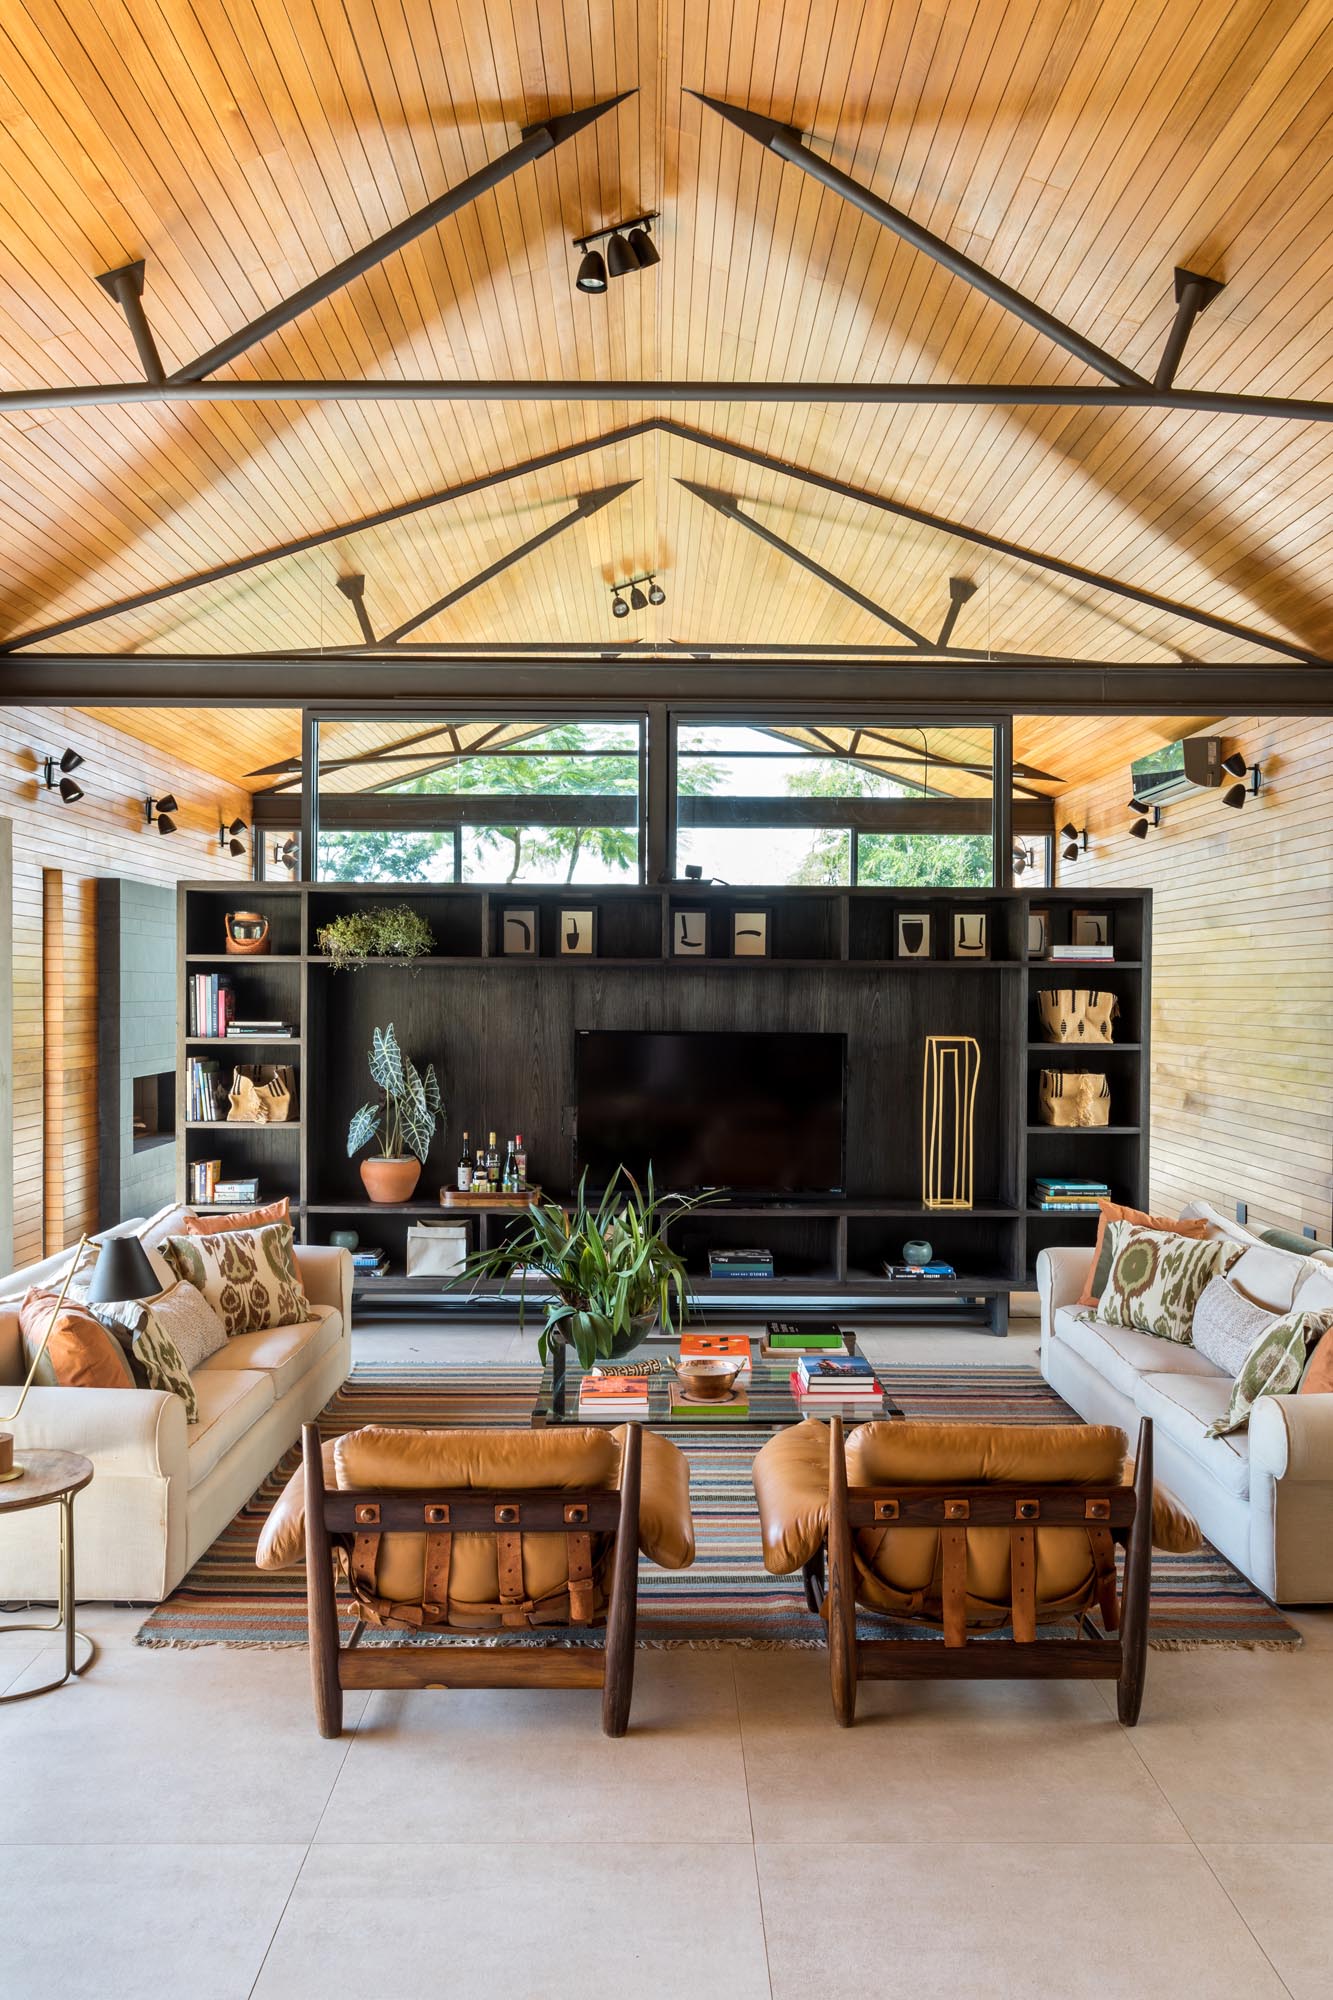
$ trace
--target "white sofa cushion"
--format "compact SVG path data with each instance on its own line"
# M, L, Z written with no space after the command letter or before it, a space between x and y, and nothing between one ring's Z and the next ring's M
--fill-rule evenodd
M188 1486L193 1489L212 1472L226 1454L275 1401L274 1379L268 1372L237 1370L210 1372L210 1363L205 1363L192 1379L198 1407L198 1422L188 1432Z
M1308 1272L1310 1260L1286 1250L1261 1243L1248 1246L1227 1274L1228 1280L1252 1302L1275 1314L1284 1313L1290 1309L1296 1289Z
M1230 1403L1232 1384L1226 1376L1209 1366L1206 1374L1156 1373L1139 1377L1134 1394L1137 1409L1177 1443L1225 1489L1243 1499L1249 1496L1249 1446L1245 1432L1217 1438L1208 1436L1209 1425L1224 1418Z
M1157 1373L1217 1375L1214 1365L1189 1346L1129 1328L1118 1327L1096 1319L1088 1319L1072 1308L1061 1308L1054 1316L1053 1333L1082 1357L1113 1386L1132 1401L1140 1376Z
M1296 1289L1293 1304L1296 1309L1303 1311L1321 1312L1333 1309L1333 1269L1314 1259L1306 1261L1306 1272Z
M209 1357L195 1374L196 1383L212 1372L262 1371L271 1378L275 1397L283 1398L321 1357L333 1348L342 1334L342 1315L329 1306L310 1305L311 1319L303 1324L230 1337L223 1348Z

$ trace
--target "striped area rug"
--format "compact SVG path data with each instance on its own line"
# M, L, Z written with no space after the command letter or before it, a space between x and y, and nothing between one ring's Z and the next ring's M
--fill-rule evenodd
M676 1574L641 1565L639 1641L647 1645L808 1647L821 1645L821 1629L805 1608L799 1579L769 1577L762 1567L750 1463L768 1430L671 1428L670 1434L689 1458L698 1554L693 1568ZM305 1644L304 1578L299 1571L270 1576L255 1569L254 1553L262 1523L300 1457L291 1452L168 1599L149 1616L136 1638L146 1646L296 1646ZM430 1371L391 1365L360 1365L321 1415L321 1432L330 1437L366 1423L418 1426L519 1426L527 1424L540 1375L534 1366L457 1365ZM1196 1557L1155 1555L1150 1644L1170 1648L1212 1644L1250 1647L1300 1646L1297 1628L1221 1556L1208 1549ZM1033 1424L1078 1420L1035 1370L988 1366L880 1369L879 1373L908 1418ZM883 1622L866 1621L865 1636L885 1635Z

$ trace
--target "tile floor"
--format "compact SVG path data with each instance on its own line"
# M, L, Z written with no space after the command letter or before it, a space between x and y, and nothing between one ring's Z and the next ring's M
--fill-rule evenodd
M596 1694L481 1692L349 1696L347 1734L327 1744L313 1730L304 1653L136 1650L140 1612L91 1607L82 1619L104 1650L85 1681L0 1714L0 1989L6 2000L321 2000L355 1991L375 2000L713 2000L870 2000L1180 2000L1324 2000L1332 1989L1333 1740L1319 1724L1333 1686L1333 1610L1301 1618L1308 1645L1297 1655L1215 1651L1152 1655L1143 1720L1134 1732L1118 1728L1111 1692L1097 1684L863 1687L855 1732L834 1729L819 1655L718 1652L640 1654L630 1736L614 1744L600 1736ZM443 1337L459 1359L520 1353L516 1335L387 1322L356 1335L361 1356L433 1359ZM1034 1334L1021 1322L1006 1342L957 1333L869 1333L871 1356L1029 1363ZM0 1636L0 1690L43 1672L42 1641Z

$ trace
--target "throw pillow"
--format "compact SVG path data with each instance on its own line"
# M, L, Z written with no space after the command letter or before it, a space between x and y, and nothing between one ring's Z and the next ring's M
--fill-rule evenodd
M1215 1276L1207 1284L1197 1300L1192 1323L1192 1345L1234 1381L1255 1344L1279 1316L1251 1301L1227 1277Z
M175 1273L198 1290L221 1319L228 1336L305 1323L311 1316L294 1257L292 1229L289 1224L278 1224L251 1231L230 1231L213 1235L178 1235L165 1238L160 1251Z
M199 1290L184 1281L178 1281L162 1293L147 1300L122 1302L97 1308L99 1315L133 1337L149 1322L172 1342L187 1373L192 1373L212 1354L226 1347L227 1335L223 1322Z
M34 1377L35 1385L92 1388L134 1388L133 1374L119 1346L96 1317L85 1307L66 1298ZM41 1344L59 1293L31 1288L18 1307L26 1373Z
M213 1235L253 1229L290 1221L290 1198L284 1197L278 1201L249 1211L240 1211L224 1214L201 1214L186 1211L181 1222L182 1233L192 1235Z
M1185 1222L1155 1216L1103 1198L1098 1201L1099 1217L1092 1262L1078 1305L1085 1307L1097 1305L1104 1291L1111 1264L1111 1250L1108 1238L1109 1224L1115 1221L1125 1221L1138 1226L1199 1239L1206 1237L1208 1225L1205 1221Z
M1220 1436L1247 1428L1254 1404L1263 1396L1295 1392L1301 1383L1310 1347L1318 1343L1333 1323L1333 1312L1317 1313L1292 1311L1277 1319L1259 1336L1234 1381L1228 1412L1209 1427L1208 1436Z
M104 1327L115 1334L128 1351L138 1385L179 1395L185 1405L187 1424L198 1422L197 1398L185 1363L169 1332L154 1319L153 1309L159 1300L147 1301L128 1300L97 1306L96 1312Z
M1326 1332L1314 1348L1299 1385L1299 1393L1333 1393L1333 1332Z
M1134 1329L1183 1344L1189 1344L1195 1307L1203 1290L1214 1276L1225 1273L1241 1256L1244 1246L1219 1239L1190 1239L1173 1232L1154 1231L1119 1220L1110 1224L1111 1266L1097 1313L1104 1322Z

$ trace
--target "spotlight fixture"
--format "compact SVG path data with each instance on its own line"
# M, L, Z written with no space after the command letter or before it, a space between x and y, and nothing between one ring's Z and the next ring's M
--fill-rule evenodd
M666 602L666 592L653 573L643 572L609 586L612 592L612 612L618 619L627 616L631 608L637 613L651 606L658 607ZM650 585L647 594L641 587L645 584Z
M1224 791L1221 802L1224 806L1236 809L1242 809L1248 797L1257 797L1262 788L1262 773L1260 765L1245 766L1243 757L1238 755L1223 761L1223 768L1244 780L1248 772L1248 782L1237 782ZM1235 770L1239 763L1239 773Z
M612 601L612 613L618 620L628 616L630 607L617 585L614 589Z
M1060 837L1062 842L1061 855L1063 860L1071 862L1077 860L1082 853L1086 853L1088 848L1088 837L1086 829L1077 829L1071 822L1066 822L1060 829Z
M666 594L662 586L657 581L655 577L651 577L649 581L648 600L651 605L659 606L666 602Z
M219 824L218 835L219 849L234 856L243 855L246 851L245 841L241 837L246 831L246 822L238 817L226 825Z
M62 803L71 804L78 802L84 795L81 788L68 774L81 766L84 760L78 753L71 749L66 749L58 760L51 754L42 759L43 781L46 789L57 789ZM57 770L64 775L57 778Z
M648 607L648 599L638 582L631 585L629 601L632 609L640 611Z
M149 826L155 825L160 835L171 835L177 830L176 820L171 816L180 810L174 795L167 794L155 799L150 795L144 799L145 823Z
M1034 867L1036 858L1031 847L1021 841L1016 843L1012 851L1011 862L1012 875L1020 877Z
M650 236L651 223L658 218L656 212L623 220L572 240L575 248L584 252L575 277L576 288L590 295L604 294L608 288L608 281L657 264L661 258ZM600 242L606 245L605 257L592 246Z
M283 843L275 840L273 844L272 857L275 864L294 871L299 853L299 836L292 834Z
M1162 809L1157 806L1148 806L1137 800L1130 800L1130 811L1141 816L1135 819L1128 830L1130 837L1142 840L1146 838L1150 829L1154 829L1160 826L1162 818Z
M1221 760L1221 768L1234 778L1245 778L1248 769L1244 755L1240 752L1234 752Z

